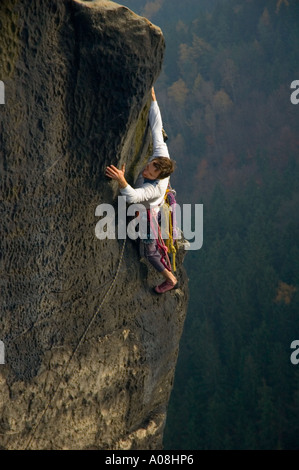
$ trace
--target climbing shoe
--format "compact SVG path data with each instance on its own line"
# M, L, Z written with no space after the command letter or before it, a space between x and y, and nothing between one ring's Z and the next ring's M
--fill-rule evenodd
M155 287L154 290L157 294L162 294L166 292L176 288L178 287L178 283L173 284L171 281L166 280L160 285Z

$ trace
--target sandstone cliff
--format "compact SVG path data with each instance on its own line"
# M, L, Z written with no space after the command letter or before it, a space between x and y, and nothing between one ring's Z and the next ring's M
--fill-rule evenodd
M160 297L152 295L151 288L158 279L152 269L141 263L133 241L100 240L95 237L95 209L99 204L116 202L117 188L103 176L107 163L119 165L126 162L132 182L149 151L150 135L147 125L150 90L160 72L164 50L164 40L161 30L123 6L107 1L86 2L75 0L2 0L0 7L1 28L0 45L0 78L5 85L5 105L1 105L0 162L1 204L1 249L0 253L1 289L0 337L5 347L5 364L0 366L0 447L7 449L160 449L187 303L187 278L179 262L180 289Z

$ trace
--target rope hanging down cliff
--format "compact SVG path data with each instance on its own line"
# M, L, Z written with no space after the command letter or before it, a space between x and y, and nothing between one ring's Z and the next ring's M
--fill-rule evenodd
M71 362L74 358L77 352L84 340L91 326L98 315L103 305L107 299L117 280L119 274L122 261L123 260L126 243L126 239L125 238L121 251L118 266L114 277L101 302L95 313L94 313L84 331L66 364L60 377L57 385L51 398L48 402L39 419L30 434L30 436L25 446L24 450L29 450L32 442L34 438L36 432L48 410L51 404L53 404L56 395L69 367Z

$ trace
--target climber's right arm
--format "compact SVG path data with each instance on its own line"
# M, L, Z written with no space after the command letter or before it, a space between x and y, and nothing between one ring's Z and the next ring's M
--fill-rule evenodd
M149 113L149 122L151 129L152 133L153 145L153 154L151 160L155 158L161 157L165 157L170 158L167 145L164 141L162 131L163 126L161 114L160 109L157 102L154 90L152 88L152 101Z

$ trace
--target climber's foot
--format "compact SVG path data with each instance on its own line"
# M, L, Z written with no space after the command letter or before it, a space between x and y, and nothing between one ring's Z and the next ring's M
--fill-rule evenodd
M160 284L160 285L155 287L154 290L157 294L162 294L178 287L178 282L173 282L169 280L167 280Z

